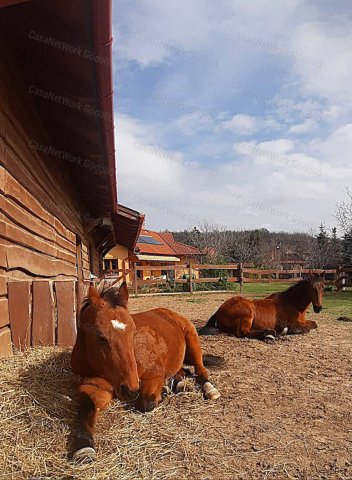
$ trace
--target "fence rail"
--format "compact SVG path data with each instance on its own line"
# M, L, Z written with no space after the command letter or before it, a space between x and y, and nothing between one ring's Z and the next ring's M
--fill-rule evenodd
M136 296L139 292L139 288L144 286L181 284L188 285L188 288L183 287L183 291L192 293L195 287L201 286L201 284L222 284L226 290L227 284L237 283L240 287L241 292L244 284L255 283L265 283L296 282L308 274L320 274L324 272L325 280L326 284L335 286L337 290L342 290L347 287L352 286L352 266L345 266L334 269L309 269L305 268L287 269L263 269L243 267L242 263L236 264L191 264L184 265L158 265L153 268L166 272L162 278L140 278L140 272L152 271L153 266L136 266L132 269L117 269L109 272L107 276L114 284L126 278L127 275L131 274L131 280ZM180 271L184 273L180 277ZM201 291L198 287L196 291Z

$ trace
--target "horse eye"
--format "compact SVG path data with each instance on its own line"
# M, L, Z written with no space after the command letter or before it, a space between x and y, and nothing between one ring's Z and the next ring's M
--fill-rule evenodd
M99 335L101 336L98 336L100 342L104 343L108 343L108 339L106 337Z

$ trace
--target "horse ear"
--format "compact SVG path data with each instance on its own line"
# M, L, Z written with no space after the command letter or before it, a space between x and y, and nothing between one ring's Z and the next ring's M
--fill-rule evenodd
M123 307L126 308L127 308L128 300L129 297L128 290L126 282L123 282L120 287L118 293L118 304Z
M90 284L88 292L88 298L91 304L97 304L100 300L101 299L100 295L92 282Z

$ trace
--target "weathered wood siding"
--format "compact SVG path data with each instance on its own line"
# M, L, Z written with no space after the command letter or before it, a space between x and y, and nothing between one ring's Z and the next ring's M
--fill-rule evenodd
M85 233L84 212L78 201L69 173L69 165L64 160L44 153L42 147L51 145L45 129L35 111L32 98L21 77L11 64L11 60L0 45L0 356L6 356L12 351L11 338L17 348L45 343L72 344L75 336L74 316L77 309L77 281L89 280L91 269L99 276L100 267L99 256L91 239ZM37 281L45 282L39 285Z
M29 347L50 345L73 346L76 338L76 317L80 307L81 299L78 294L78 281L33 280L35 281L9 281L8 286L9 325L5 329L3 345L11 348L11 340L15 349L22 351ZM89 282L81 282L82 295L86 294ZM2 349L2 355L12 353L12 348Z

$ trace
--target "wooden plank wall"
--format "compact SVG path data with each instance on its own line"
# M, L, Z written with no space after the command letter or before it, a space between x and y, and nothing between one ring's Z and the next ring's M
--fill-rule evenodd
M23 351L29 347L52 345L65 346L73 346L76 338L76 316L79 309L76 281L51 281L36 280L32 281L14 281L8 283L8 294L9 326L7 326L7 336L10 336L6 349L0 347L0 358L12 353L11 341L15 350Z
M11 339L17 348L23 348L28 345L55 344L59 338L61 344L72 343L75 332L73 317L76 311L76 286L79 272L81 281L88 280L92 264L90 260L89 235L85 235L84 221L80 214L82 207L78 202L75 190L67 171L67 163L45 153L39 146L50 146L51 142L33 106L33 99L28 93L28 87L17 73L4 47L0 44L0 356L5 356L12 352ZM67 320L70 332L58 328L58 317ZM79 238L83 239L81 255L78 255L77 246ZM62 296L68 293L70 305L66 305ZM60 285L64 280L75 286Z
M67 172L68 163L44 152L43 147L52 146L50 139L38 116L33 104L33 96L29 94L26 82L20 75L4 47L0 43L0 153L1 163L5 168L37 201L42 206L54 217L61 220L68 228L84 237L84 223L79 214L81 206L77 202L75 194L75 188Z
M83 279L85 280L89 280L90 278L90 270L89 251L89 246L84 243L82 243L82 261Z
M0 166L0 247L3 251L5 267L11 274L7 275L12 279L23 279L29 276L56 277L61 276L73 279L77 277L76 260L76 235L66 228L57 218L52 215L7 171Z
M88 245L89 239L85 227L82 206L78 201L76 190L68 172L69 163L45 153L41 147L52 145L33 105L33 98L28 92L28 86L20 76L3 46L0 44L0 268L7 271L6 277L10 280L39 278L66 279L77 279L77 239L81 237ZM82 260L82 269L85 278L89 279L89 251L86 244ZM5 311L3 300L0 311Z

